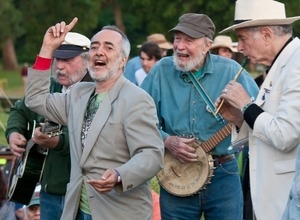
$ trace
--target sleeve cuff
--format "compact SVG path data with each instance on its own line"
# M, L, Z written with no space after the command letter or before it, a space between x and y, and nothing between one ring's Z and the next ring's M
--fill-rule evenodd
M40 70L46 70L50 69L52 61L52 59L40 57L41 56L37 56L36 59L36 60L33 66L33 69Z
M244 112L244 118L247 123L251 129L253 129L256 118L262 113L264 112L259 106L255 104L251 104L251 105L247 107L247 108Z

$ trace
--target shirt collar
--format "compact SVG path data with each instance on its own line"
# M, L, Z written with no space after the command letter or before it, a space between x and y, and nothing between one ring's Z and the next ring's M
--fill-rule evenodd
M276 60L285 47L293 40L293 37L290 37L281 49L277 54L274 59L270 66L268 68L267 66L266 73L267 75L269 71Z

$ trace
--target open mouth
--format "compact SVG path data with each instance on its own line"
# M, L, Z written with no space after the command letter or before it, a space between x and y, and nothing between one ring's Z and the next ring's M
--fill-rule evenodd
M66 78L68 76L66 74L62 73L57 73L57 77L60 79Z
M190 56L188 54L178 53L177 52L177 57L182 58L188 58Z
M106 65L106 62L105 62L101 60L97 60L95 61L94 62L94 66L97 67L101 67Z

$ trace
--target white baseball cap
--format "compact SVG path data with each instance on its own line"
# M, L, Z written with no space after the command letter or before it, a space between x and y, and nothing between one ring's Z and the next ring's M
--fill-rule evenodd
M81 34L73 32L68 32L66 36L65 37L64 41L54 52L54 58L63 59L69 59L77 56L84 52L88 52L90 45L91 42L90 41L87 37Z

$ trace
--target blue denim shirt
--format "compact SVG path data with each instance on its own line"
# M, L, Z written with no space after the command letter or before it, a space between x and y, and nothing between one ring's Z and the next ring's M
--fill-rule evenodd
M148 74L141 86L144 89L152 96L156 105L159 122L159 126L163 139L170 135L186 135L195 137L202 141L207 140L225 125L217 121L213 114L209 111L205 102L186 74L176 69L171 56L164 58L157 62ZM202 74L198 80L212 101L214 103L230 80L233 80L241 66L236 61L226 58L208 53L206 59ZM256 97L258 91L258 87L250 74L244 70L237 81L242 84L251 97ZM230 145L230 135L225 140L218 144L212 151L212 155L225 155L236 152L236 148L229 152L227 149Z
M133 83L136 84L135 73L138 69L142 68L141 63L140 57L138 56L134 56L136 57L131 58L127 63L125 67L124 76Z
M285 209L285 211L283 215L282 220L288 220L299 219L300 217L300 149L299 147L297 151L296 164L296 170L294 178L290 192L287 205Z

